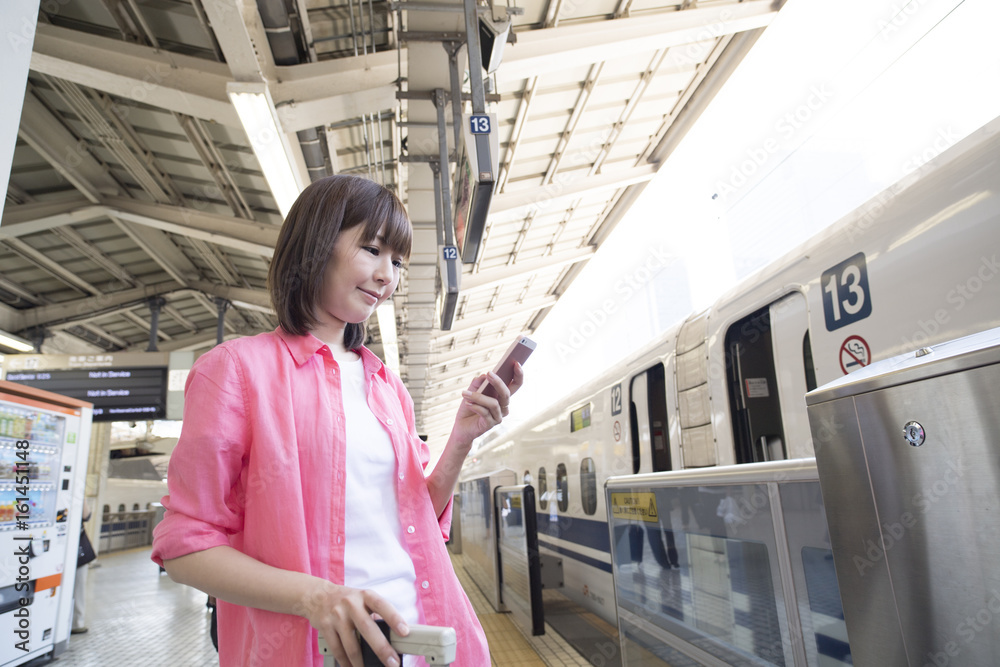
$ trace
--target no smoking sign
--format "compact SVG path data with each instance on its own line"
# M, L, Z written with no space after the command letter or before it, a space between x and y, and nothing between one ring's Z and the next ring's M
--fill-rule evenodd
M847 338L842 345L840 351L840 363L843 373L846 374L868 365L871 361L871 354L869 345L862 337L854 335Z

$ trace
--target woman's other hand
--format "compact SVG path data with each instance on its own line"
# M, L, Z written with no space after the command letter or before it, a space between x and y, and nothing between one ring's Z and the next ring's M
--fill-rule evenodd
M397 667L401 664L399 657L373 619L372 614L379 614L399 636L405 636L409 631L402 615L386 600L373 591L339 586L328 581L318 580L321 584L307 596L304 602L306 609L304 615L326 641L337 662L344 667L363 667L361 648L357 633L361 635L380 659L384 666Z

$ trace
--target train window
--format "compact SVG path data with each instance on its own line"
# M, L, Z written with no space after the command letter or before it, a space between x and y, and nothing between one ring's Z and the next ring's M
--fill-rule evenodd
M532 477L530 471L526 470L524 471L522 483L526 485L531 485L532 483Z
M591 425L591 404L588 404L573 411L570 420L571 432L575 432Z
M595 466L592 458L588 457L581 462L580 473L581 502L584 512L588 515L592 515L596 513L597 505L597 492Z
M557 467L557 497L559 510L564 513L568 508L568 474L565 464L560 463Z
M811 346L810 334L807 330L803 339L803 358L806 380L807 391L811 391L817 388L817 384Z
M538 502L541 510L546 510L548 505L546 471L544 467L540 467L538 474Z

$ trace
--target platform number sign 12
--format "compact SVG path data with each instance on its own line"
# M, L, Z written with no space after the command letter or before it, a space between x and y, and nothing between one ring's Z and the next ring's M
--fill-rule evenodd
M444 260L458 260L458 250L456 246L451 245L447 245L442 248Z
M622 386L620 383L611 388L611 414L616 415L622 413Z
M868 317L872 311L872 301L868 281L866 261L864 253L859 253L823 272L821 282L826 329L832 331Z
M471 115L469 118L470 126L470 130L473 135L482 134L490 134L491 130L491 120L489 115Z

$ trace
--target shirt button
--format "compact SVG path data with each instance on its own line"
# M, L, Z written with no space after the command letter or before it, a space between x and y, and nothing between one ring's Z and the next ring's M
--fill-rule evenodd
M421 583L421 587L425 589L426 589L429 587L429 583L428 581L424 581Z
M340 544L342 543L342 536L338 536L337 539L337 543Z
M393 420L390 418L386 420L387 425L393 425Z
M400 472L398 476L400 480L403 480L404 478L404 474Z
M411 534L415 532L415 527L411 525L407 528L407 532Z

